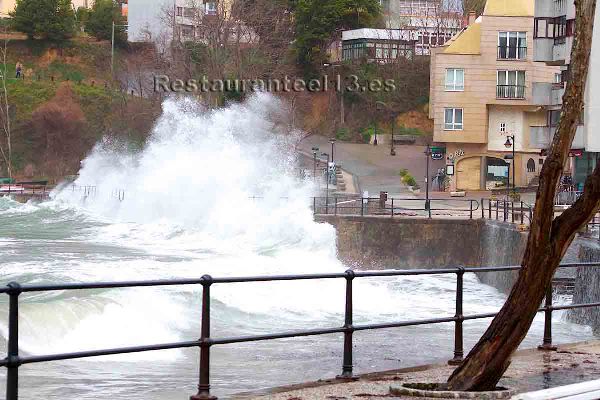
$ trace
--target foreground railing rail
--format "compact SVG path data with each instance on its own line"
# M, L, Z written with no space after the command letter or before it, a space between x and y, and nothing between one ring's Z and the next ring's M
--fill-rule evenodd
M463 302L464 273L507 272L521 270L520 266L468 268L464 267L437 269L368 271L357 271L349 270L343 273L212 278L209 274L196 279L55 284L51 285L21 285L13 281L0 289L0 294L5 294L9 296L8 337L7 357L0 361L0 367L7 367L6 400L18 400L18 391L19 369L20 365L111 355L196 347L200 348L198 393L191 397L191 400L216 399L210 392L210 352L211 346L289 338L314 336L338 333L344 333L342 372L337 379L355 379L353 372L353 333L357 331L372 330L454 322L454 354L449 363L455 365L461 363L464 355L463 338L463 322L467 321L494 317L497 313L491 313L464 315ZM169 343L44 355L21 356L19 352L19 298L24 293L29 293L53 291L172 286L180 285L202 285L202 310L200 338L196 340ZM322 279L346 279L344 324L337 327L301 330L258 335L218 338L211 338L210 291L212 285L217 284L310 280ZM353 281L358 278L428 275L446 275L456 274L456 287L455 314L448 317L369 324L353 324ZM544 305L538 310L545 313L544 336L540 349L547 350L555 349L552 343L552 311L594 307L600 307L600 302L554 306L552 302L552 284L547 291ZM600 263L561 264L561 268L589 267L599 267Z

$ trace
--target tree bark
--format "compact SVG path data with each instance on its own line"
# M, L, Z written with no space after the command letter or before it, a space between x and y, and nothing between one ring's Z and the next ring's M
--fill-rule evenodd
M554 219L554 199L558 183L567 160L584 104L584 95L590 57L595 6L595 0L576 0L576 30L571 56L571 74L563 100L561 118L551 146L550 153L542 168L528 241L519 275L506 302L485 333L469 354L460 367L455 370L448 380L450 390L474 391L493 390L510 364L511 356L525 337L564 254L573 240L577 231L583 226L598 212L600 201L600 164L587 179L581 198L560 216Z

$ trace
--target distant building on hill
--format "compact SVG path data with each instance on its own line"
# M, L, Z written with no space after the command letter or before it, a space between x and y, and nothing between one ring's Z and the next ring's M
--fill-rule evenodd
M0 0L0 18L4 18L9 17L9 13L15 10L16 0ZM89 8L93 6L94 0L72 0L73 7L76 9L80 7L85 7ZM128 0L124 0L125 4Z
M376 61L381 62L407 55L429 56L431 48L443 45L455 35L461 31L465 24L461 6L455 0L379 0L382 7L385 24L385 29L358 29L344 32L331 45L328 50L330 61L335 62L353 60L359 58L366 59L370 62Z

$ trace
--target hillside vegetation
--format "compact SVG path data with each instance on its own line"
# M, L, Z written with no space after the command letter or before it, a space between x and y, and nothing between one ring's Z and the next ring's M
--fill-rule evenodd
M142 144L158 113L159 107L156 101L127 94L110 84L110 43L78 38L58 46L43 41L21 40L9 40L7 50L6 81L13 139L13 169L17 178L54 180L77 172L80 162L100 138L108 135L124 139L135 147ZM23 64L23 79L16 79L16 63Z

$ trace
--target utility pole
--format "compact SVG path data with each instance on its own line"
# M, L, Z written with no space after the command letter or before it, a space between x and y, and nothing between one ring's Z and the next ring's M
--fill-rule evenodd
M111 42L111 78L114 78L114 57L115 37L115 23L113 19L112 23Z
M429 187L429 160L431 153L431 149L429 144L428 144L425 152L426 156L426 175L425 180L426 190L426 194L425 209L426 211L430 210Z

